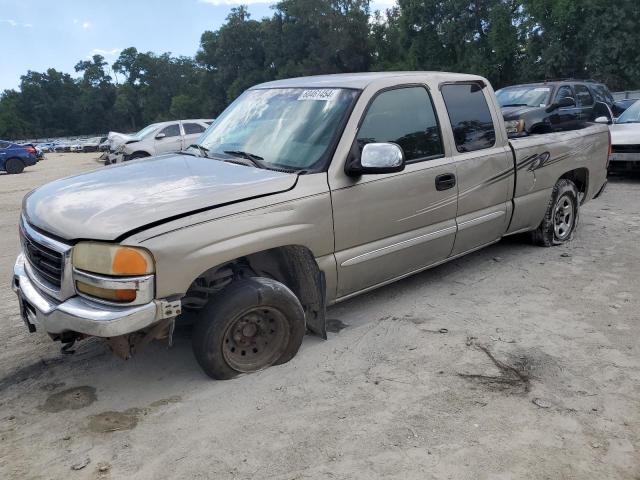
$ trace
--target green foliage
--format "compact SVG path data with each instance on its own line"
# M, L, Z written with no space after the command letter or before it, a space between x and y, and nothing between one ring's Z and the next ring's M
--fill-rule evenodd
M28 71L22 78L19 91L8 90L0 94L0 138L98 133L110 130L135 131L152 122L172 118L215 117L244 90L254 84L279 78L318 74L378 70L432 70L476 73L487 77L496 88L509 84L555 77L594 78L607 83L612 90L637 88L640 75L640 11L635 0L419 0L398 0L396 6L383 12L371 12L369 0L280 0L270 18L252 19L244 6L231 9L224 25L214 31L206 31L201 35L200 47L194 58L142 52L133 47L123 50L111 67L100 54L78 62L75 67L79 79L51 68L44 73Z

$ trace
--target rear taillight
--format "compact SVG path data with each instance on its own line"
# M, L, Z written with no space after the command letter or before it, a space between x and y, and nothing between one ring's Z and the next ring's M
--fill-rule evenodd
M27 152L31 154L36 154L36 150L35 148L31 146L27 146L26 149Z

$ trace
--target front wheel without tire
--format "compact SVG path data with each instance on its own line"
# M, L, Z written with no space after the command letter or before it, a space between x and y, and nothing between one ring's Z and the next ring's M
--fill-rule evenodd
M281 283L268 278L257 277L234 281L207 304L201 311L193 332L192 341L195 357L202 368L211 377L217 379L230 379L241 373L255 372L273 365L285 363L295 356L302 342L305 332L305 323L304 310L298 299L290 289Z
M18 174L22 173L25 167L24 163L18 158L11 158L6 161L5 166L5 171L9 174Z
M572 238L578 223L579 204L580 198L578 190L574 183L570 180L566 179L560 179L553 188L552 195L543 219L540 225L532 234L534 243L547 247L563 244Z

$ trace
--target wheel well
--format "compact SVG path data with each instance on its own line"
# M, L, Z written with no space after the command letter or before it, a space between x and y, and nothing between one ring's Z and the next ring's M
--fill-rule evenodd
M143 157L151 156L148 152L144 151L135 151L129 156L132 157L136 156Z
M586 194L588 187L588 183L589 173L586 168L580 168L567 172L560 177L560 179L568 179L572 181L576 186L579 192L584 195Z
M212 296L216 295L235 279L252 276L267 277L278 281L290 288L300 301L304 309L307 327L310 331L319 336L326 338L325 312L326 302L326 288L324 274L319 268L312 253L308 248L297 245L288 245L250 254L211 268L205 271L194 280L182 300L183 306L187 310L197 310L202 308Z

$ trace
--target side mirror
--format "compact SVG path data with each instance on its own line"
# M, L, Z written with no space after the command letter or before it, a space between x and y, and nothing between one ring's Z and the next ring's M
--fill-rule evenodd
M166 134L164 133L160 133L155 136L156 141L157 140L158 140L162 139L166 137Z
M611 124L611 120L607 117L605 116L601 116L594 119L595 123L606 124Z
M351 176L359 176L365 174L379 174L401 172L405 167L405 162L404 153L401 147L393 143L369 143L364 146L361 153L359 161L355 161L346 167L346 173Z

